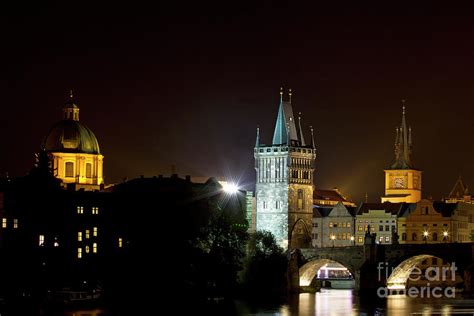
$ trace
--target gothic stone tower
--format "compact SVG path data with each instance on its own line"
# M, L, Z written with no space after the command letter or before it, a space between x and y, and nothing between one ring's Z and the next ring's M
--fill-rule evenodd
M291 103L291 91L290 89L288 102L283 100L283 91L280 91L280 103L273 138L272 145L260 144L259 130L257 127L257 137L254 151L256 175L256 196L257 230L272 232L279 244L285 249L289 246L293 248L309 247L311 243L312 211L313 207L313 177L316 154L313 132L311 128L311 143L308 147L305 142L303 132L301 128L301 118L298 116L298 127L296 126Z
M411 160L412 146L411 127L407 129L407 126L405 116L405 106L403 100L402 123L400 127L396 128L395 151L395 162L389 169L385 170L385 194L381 199L382 202L387 202L398 203L402 202L411 203L415 203L421 200L421 182L422 178L421 171L414 168Z

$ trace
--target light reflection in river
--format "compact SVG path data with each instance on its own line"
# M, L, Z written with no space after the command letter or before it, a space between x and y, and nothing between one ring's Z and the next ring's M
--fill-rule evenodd
M353 294L353 290L340 290L322 289L321 292L313 294L303 293L292 297L287 304L281 305L272 310L267 307L263 310L253 309L250 313L249 309L240 309L239 315L243 315L247 316L251 315L260 316L276 315L287 316L299 315L303 316L310 315L342 315L346 316L353 315L378 315L382 316L429 315L450 315L461 311L470 315L474 315L474 300L458 297L455 299L440 299L426 298L422 299L412 298L402 295L393 295L385 299L377 300L371 297L363 298Z

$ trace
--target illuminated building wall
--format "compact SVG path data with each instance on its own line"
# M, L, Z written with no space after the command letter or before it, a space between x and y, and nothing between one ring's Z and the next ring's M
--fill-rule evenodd
M399 217L398 228L400 239L400 243L412 244L454 242L471 242L471 232L474 228L472 221L474 213L474 205L467 203L455 203L435 202L424 199L417 203L415 208L410 211L408 210Z
M355 245L354 224L355 218L351 212L355 209L353 208L348 209L341 201L334 208L315 208L313 215L312 244L315 247L343 247Z
M397 231L397 215L409 204L393 203L363 203L359 208L356 216L355 239L356 245L360 245L364 244L364 238L370 224L370 233L376 233L376 242L382 244L392 244L394 241L394 235Z
M306 145L301 127L301 117L298 118L298 129L296 126L291 103L291 90L288 101L283 101L283 92L280 93L280 104L274 132L272 145L265 145L260 142L259 128L257 131L256 145L254 149L256 176L256 211L257 215L256 224L257 230L271 231L279 244L286 249L290 241L292 247L310 246L311 242L312 213L313 201L313 182L314 165L316 154L313 137L311 134L311 145Z

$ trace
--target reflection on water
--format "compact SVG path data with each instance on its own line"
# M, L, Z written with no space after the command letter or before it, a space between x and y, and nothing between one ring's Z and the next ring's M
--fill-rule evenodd
M343 290L323 289L319 292L314 294L304 293L291 297L287 303L273 308L266 308L262 309L256 308L238 308L239 315L243 315L247 316L252 315L258 316L277 315L287 316L294 315L342 315L346 316L351 315L387 315L394 316L417 315L449 315L463 313L463 315L474 315L474 299L464 299L459 297L454 299L412 298L401 295L390 296L386 299L365 298L354 295L352 290Z

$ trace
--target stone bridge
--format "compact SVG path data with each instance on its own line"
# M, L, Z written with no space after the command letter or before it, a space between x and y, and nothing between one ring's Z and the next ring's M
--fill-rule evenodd
M374 290L382 286L392 285L401 287L405 286L409 275L412 269L426 259L435 257L442 259L444 263L454 263L457 269L457 273L463 277L465 291L474 290L473 284L474 280L474 243L450 243L428 244L414 244L380 245L372 243L361 246L297 249L292 251L289 267L290 288L294 290L298 289L302 286L313 286L318 269L327 263L336 262L347 268L355 278L355 290Z

